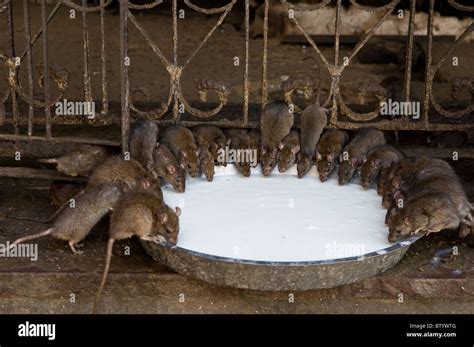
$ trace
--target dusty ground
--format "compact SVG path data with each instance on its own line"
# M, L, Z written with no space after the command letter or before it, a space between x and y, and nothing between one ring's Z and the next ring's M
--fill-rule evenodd
M401 313L474 313L474 250L451 234L442 234L423 239L414 245L399 265L382 275L359 283L330 290L296 293L294 305L288 302L288 293L269 293L222 288L187 279L164 268L149 258L134 239L116 244L110 279L103 297L102 312L153 313L157 312L182 313L206 312L211 313L373 313L378 312ZM49 239L39 240L40 258L37 262L14 258L0 260L0 313L46 313L84 313L89 311L103 265L107 224L103 221L86 241L84 256L73 256L64 243ZM196 56L183 76L183 89L188 100L197 100L194 82L197 77L221 78L231 83L233 87L230 102L238 105L243 100L241 91L243 64L237 67L232 64L235 56L243 57L245 38L230 25L225 23ZM15 221L5 217L9 214L44 218L53 212L47 193L49 182L8 179L0 179L0 244L26 233L40 230L45 227L39 223ZM82 99L82 43L80 15L74 20L68 19L66 10L62 9L50 26L50 49L52 62L67 67L71 74L71 85L64 97L71 99ZM131 76L131 89L134 100L155 103L163 102L169 85L169 80L161 64L135 30L131 30L130 38ZM279 44L278 40L270 40L269 45L269 74L270 86L278 82L280 76L286 74L308 74L317 79L317 70L312 60L300 61L312 51L307 47ZM203 21L200 15L191 15L189 10L185 22L179 21L179 61L183 62L214 23L216 16ZM118 16L107 13L108 87L110 99L116 103L119 99ZM137 14L138 19L169 58L171 57L171 19L161 14L145 15ZM387 76L401 73L397 66L362 65L356 62L347 72L342 81L378 81ZM260 84L262 39L250 41L250 58L251 103L258 105ZM100 77L98 27L98 16L90 15L93 87L95 99L100 99ZM455 69L443 66L441 73L446 79L456 75L468 75L471 68L467 62L474 53L473 45L463 45L459 50L461 65ZM461 160L456 166L470 194L474 192L473 161ZM459 254L436 266L431 263L436 252L454 245L459 246ZM17 49L22 50L22 19L20 11L15 11ZM441 99L449 99L448 83L436 83L436 90ZM415 96L421 93L420 71L416 71ZM76 133L89 134L78 128L60 130L65 134ZM0 35L0 50L5 48L7 35ZM447 47L441 44L435 46L435 56ZM333 50L326 46L323 51L329 59ZM124 255L124 246L130 246L131 256ZM106 137L114 138L118 132L107 131ZM33 32L38 25L39 17L35 14ZM178 301L180 293L185 294L185 303ZM404 294L404 303L397 302L400 293ZM0 79L0 91L5 87L5 79ZM41 53L38 43L34 49L37 56ZM1 162L12 166L10 157ZM5 25L5 16L0 16L0 25ZM349 49L345 47L340 55L346 55ZM104 136L99 129L94 136ZM146 95L136 90L143 87ZM22 79L27 70L22 69ZM72 293L76 302L71 303Z

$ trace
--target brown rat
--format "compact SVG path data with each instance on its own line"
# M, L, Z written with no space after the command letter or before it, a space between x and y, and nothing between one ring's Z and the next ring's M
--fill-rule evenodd
M251 149L256 154L255 161L255 165L251 165L252 167L256 167L260 162L261 158L261 131L258 129L250 129L248 133L249 145L249 149Z
M266 105L260 120L261 140L261 158L262 172L264 176L268 176L277 164L277 155L278 149L281 145L283 140L290 132L294 122L294 117L285 102L277 101Z
M229 149L236 151L243 151L248 150L250 145L250 141L248 133L246 129L239 129L235 128L233 129L225 129L225 133L229 141ZM244 155L240 155L240 158L235 158L240 160L236 160L234 164L238 171L242 173L246 177L250 177L250 162L242 159L246 159Z
M388 145L384 145L375 148L368 152L366 161L362 164L361 175L361 184L364 188L368 189L377 178L380 172L383 168L391 166L394 163L396 163L405 157L398 149L392 146Z
M108 158L105 162L104 162L96 167L89 180L88 187L101 184L115 182L122 182L126 184L130 190L141 187L147 189L153 185L154 185L154 180L146 170L136 161L132 159L130 160L125 160L118 156Z
M399 194L398 200L402 199L406 196L411 199L419 195L431 192L444 192L449 195L456 207L458 215L467 220L472 221L472 207L459 178L450 165L444 160L425 157L420 157L415 162L415 169L412 175L408 177L395 176L392 182L395 192Z
M179 230L179 216L182 212L178 206L174 211L164 203L161 190L157 189L156 190L148 191L139 190L130 192L124 195L116 205L111 217L105 267L101 283L97 293L92 312L95 312L98 301L105 285L111 262L113 246L116 240L123 240L136 236L142 240L154 242L161 245L172 246L176 246Z
M304 177L309 171L313 165L315 160L317 146L320 138L325 126L327 125L328 111L327 109L320 106L318 96L318 100L304 109L301 116L300 137L300 145L301 147L298 156L297 164L298 178Z
M292 130L289 135L284 138L282 142L281 147L277 156L278 164L278 170L282 173L286 171L293 166L296 160L296 157L300 149L300 135L298 130Z
M56 164L56 169L60 172L69 176L90 176L96 166L104 161L108 155L107 151L104 147L98 146L85 146L57 158L43 159L39 159L38 162L45 163L52 163Z
M161 132L159 142L167 146L178 160L182 168L192 177L198 177L199 173L198 148L192 132L184 126L176 125L168 126Z
M184 169L180 166L177 160L173 154L167 146L163 144L157 144L153 152L153 170L157 176L162 178L168 182L172 185L174 190L178 192L185 192L185 173Z
M338 181L340 185L346 185L352 178L356 170L366 159L367 153L372 149L381 145L385 145L386 141L383 132L373 128L363 128L358 130L356 135L344 148L339 158Z
M124 191L127 187L120 183L111 183L87 188L75 201L75 205L70 205L62 210L52 227L41 232L19 238L10 245L10 248L20 243L50 235L58 239L68 241L70 248L74 254L81 254L74 247L87 236L91 230L108 212L112 210Z
M390 202L390 198L394 191L392 183L394 176L399 172L405 175L409 175L413 173L414 164L414 160L405 158L396 163L394 163L388 167L382 169L379 178L377 185L377 193L385 198ZM389 206L383 203L384 208Z
M399 240L415 234L428 234L432 232L438 232L445 229L457 229L462 222L463 218L459 215L456 207L449 194L442 192L436 191L417 196L406 200L405 207L398 212L391 220L388 238L389 242L395 242Z
M316 156L318 173L321 182L325 182L333 172L336 166L336 161L349 139L349 134L345 131L337 129L328 129L323 133L317 146Z
M224 149L228 143L228 139L224 133L219 127L212 125L204 124L195 126L192 130L197 145L200 146L200 145L204 146L211 151L212 154L215 161L217 161L218 149Z
M143 119L139 119L131 124L129 143L130 157L138 162L146 169L152 172L153 164L153 152L158 139L158 126L152 121Z
M55 208L59 208L63 205L68 202L78 194L83 191L85 187L84 185L61 181L55 181L50 185L49 194L50 199L52 204Z
M199 162L199 169L202 174L206 177L207 181L212 182L214 176L215 170L214 157L210 150L206 147L202 145L198 147L199 157L198 156Z

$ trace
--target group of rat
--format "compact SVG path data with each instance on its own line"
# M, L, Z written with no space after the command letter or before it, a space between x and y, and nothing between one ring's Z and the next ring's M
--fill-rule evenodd
M324 182L338 168L338 183L345 186L360 171L360 183L366 188L377 182L377 192L383 197L382 204L387 208L386 223L389 227L389 241L394 242L414 234L425 234L446 229L458 229L463 238L472 232L472 207L456 174L446 161L425 157L408 159L396 148L387 144L383 132L373 128L360 128L351 139L346 131L335 129L324 130L328 121L328 110L320 106L318 101L306 107L300 115L300 130L293 129L294 116L285 102L275 101L266 105L260 120L260 129L221 129L213 125L201 124L190 129L180 125L173 125L160 129L153 121L137 120L131 125L128 156L111 155L105 148L98 146L82 147L61 157L40 161L55 164L58 171L71 176L88 176L89 180L86 187L66 198L59 199L62 205L49 220L56 219L52 227L39 233L20 238L9 246L48 235L67 241L75 255L77 245L106 214L111 213L105 270L96 299L96 303L104 287L109 269L114 241L136 236L143 240L174 246L178 238L180 207L173 209L165 204L160 186L165 182L170 183L176 192L185 192L185 173L192 177L205 176L209 182L213 180L215 165L227 165L218 161L220 150L226 147L237 150L254 149L264 175L268 177L276 166L283 173L296 163L299 178L304 177L313 165L317 166L320 180ZM251 162L236 162L235 167L245 176L250 176Z

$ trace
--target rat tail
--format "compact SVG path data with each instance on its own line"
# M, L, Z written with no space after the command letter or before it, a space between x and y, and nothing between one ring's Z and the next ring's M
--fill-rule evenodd
M94 314L96 313L97 303L98 305L99 298L104 288L110 267L110 266L112 255L113 246L116 239L110 238L107 245L106 260L105 267L101 283L98 290L91 313Z
M16 245L23 242L31 240L36 239L49 235L56 230L54 229L56 228L50 228L48 229L38 233L26 236L19 238L9 245L8 249L10 249L14 247Z

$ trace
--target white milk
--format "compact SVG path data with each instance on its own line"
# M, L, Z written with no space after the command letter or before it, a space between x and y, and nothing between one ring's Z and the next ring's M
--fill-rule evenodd
M279 174L276 168L270 177L263 177L257 168L248 179L238 174L232 164L225 168L216 166L216 174L213 182L207 182L204 177L197 179L187 179L185 194L176 193L169 187L163 187L166 203L171 207L180 206L182 210L178 246L193 251L224 257L249 260L268 261L313 261L352 257L384 249L390 246L387 240L388 230L384 223L386 210L381 207L381 199L374 189L365 190L357 183L339 187L335 178L321 184L315 166L303 180L296 177L296 168L294 167L284 174Z

